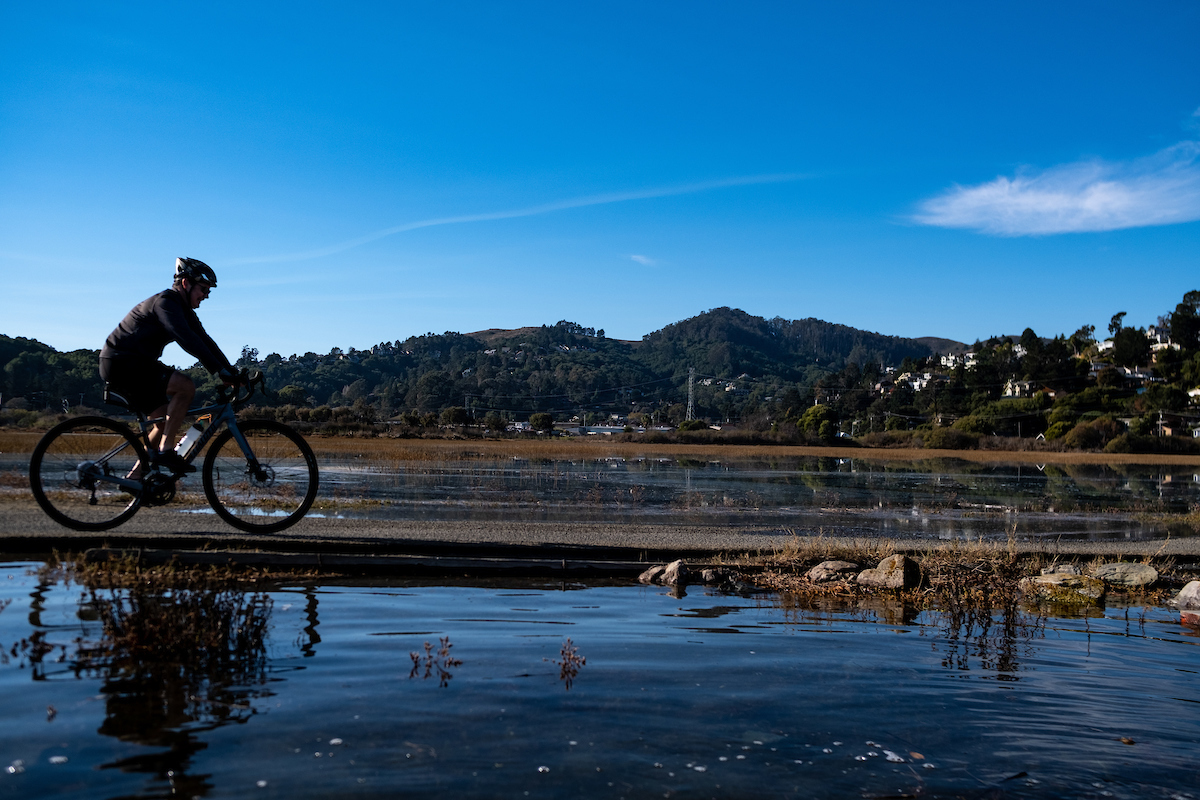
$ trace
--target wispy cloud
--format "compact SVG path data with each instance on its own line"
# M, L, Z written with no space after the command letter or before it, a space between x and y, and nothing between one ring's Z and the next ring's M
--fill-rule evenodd
M651 258L644 255L633 254L628 257L635 262L645 266L654 266L658 263L657 260Z
M1060 165L1041 172L1021 171L1011 178L1001 176L992 181L974 186L956 186L924 202L913 218L917 223L950 228L963 228L1001 236L1019 236L1102 231L1188 222L1200 219L1200 141L1185 141L1150 156L1128 162L1115 163L1096 160Z
M567 199L523 208L456 216L434 218L404 223L328 246L301 252L235 259L225 262L229 264L248 264L308 260L334 254L396 234L428 227L528 217L576 208L654 198L690 194L731 187L797 181L805 175L788 173L737 177L719 180L625 192L599 194Z

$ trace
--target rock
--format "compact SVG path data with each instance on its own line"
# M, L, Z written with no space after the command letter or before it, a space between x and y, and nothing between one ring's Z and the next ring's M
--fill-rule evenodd
M1159 578L1156 570L1148 564L1132 562L1114 562L1101 565L1092 570L1092 575L1109 584L1134 588L1146 586L1155 582Z
M672 587L678 587L686 585L687 581L691 574L682 560L677 560L665 565L656 565L644 571L638 578L639 582L646 584L658 583Z
M1105 588L1104 582L1096 578L1080 575L1053 573L1023 579L1020 585L1022 590L1043 600L1068 604L1093 604L1104 596Z
M638 581L645 584L652 584L657 580L666 569L666 565L656 565L648 569L639 575Z
M728 571L719 569L707 568L700 573L702 583L706 585L715 585L724 584L730 582L731 576Z
M857 576L857 581L860 585L873 587L893 589L904 589L915 588L920 582L921 577L919 565L904 555L896 554L882 560L877 568L864 570Z
M822 562L810 569L806 575L808 580L819 583L847 577L846 573L855 572L859 569L859 565L845 561L831 560Z
M1169 603L1182 610L1192 610L1200 612L1200 581L1190 581Z
M686 585L690 573L686 566L682 560L676 560L667 565L659 577L660 582L671 587Z
M1060 574L1079 575L1083 573L1076 564L1063 564L1054 564L1041 570L1041 575Z

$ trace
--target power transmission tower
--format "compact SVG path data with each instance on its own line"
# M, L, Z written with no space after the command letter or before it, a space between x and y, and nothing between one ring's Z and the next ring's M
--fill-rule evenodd
M688 400L686 414L686 420L690 421L694 419L694 381L695 371L694 367L689 367L688 390Z

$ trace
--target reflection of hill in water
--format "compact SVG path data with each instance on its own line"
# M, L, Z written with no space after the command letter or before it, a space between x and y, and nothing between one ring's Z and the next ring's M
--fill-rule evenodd
M324 485L343 502L336 510L343 515L384 519L466 520L637 521L793 527L800 532L839 524L837 516L853 518L853 534L906 532L912 536L954 537L954 530L973 537L999 535L1014 521L995 515L1020 514L1017 525L1025 534L1144 538L1162 532L1134 521L1131 515L1146 512L1183 512L1200 500L1200 482L1177 480L1161 466L1043 465L980 462L946 458L906 461L784 456L708 460L688 458L490 460L402 462L364 466L360 460L332 461L323 468ZM1085 520L1088 514L1101 515L1095 523Z

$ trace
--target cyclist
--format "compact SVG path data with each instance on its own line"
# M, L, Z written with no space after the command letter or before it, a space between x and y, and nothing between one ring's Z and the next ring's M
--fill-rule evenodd
M152 465L177 476L196 470L174 450L173 445L197 388L190 377L159 361L167 343L176 342L212 373L218 374L226 385L236 385L239 373L204 330L195 311L218 283L214 270L202 261L190 258L177 258L173 287L149 298L134 307L108 337L100 353L100 375L112 389L127 399L132 410L141 411L151 417L165 417L165 422L154 426L149 435L153 450Z

